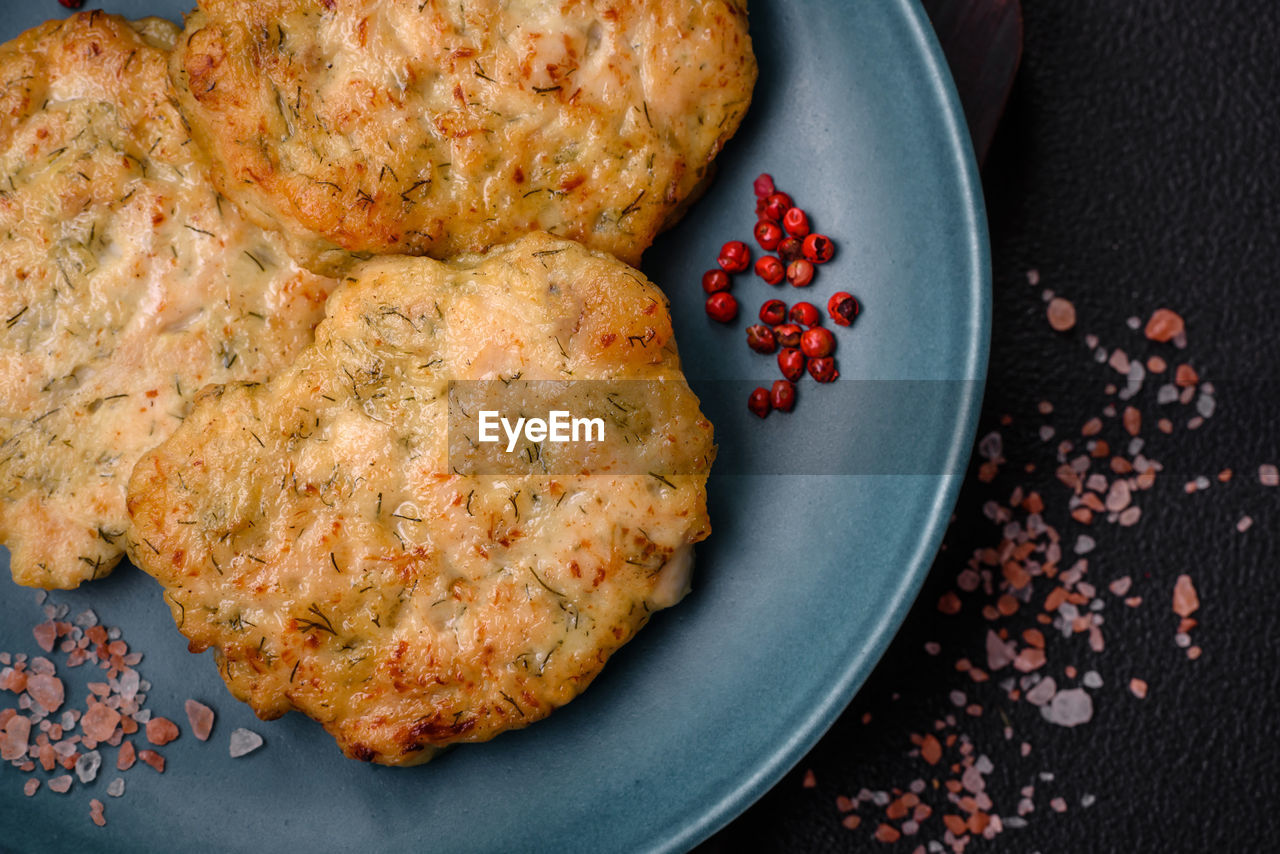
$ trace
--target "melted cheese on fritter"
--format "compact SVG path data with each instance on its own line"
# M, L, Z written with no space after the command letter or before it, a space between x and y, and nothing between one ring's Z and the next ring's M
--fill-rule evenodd
M288 233L295 256L313 269L331 271L350 260L346 252L423 254L438 258L478 251L538 228L569 237L633 263L707 176L708 167L747 110L756 73L742 0L341 0L201 0L173 56L172 75L196 136L215 157L219 187L264 223Z
M196 391L207 382L263 378L308 343L333 282L297 268L279 243L248 223L212 187L205 162L182 124L167 77L168 51L178 33L173 25L154 18L135 24L95 11L45 24L0 47L0 316L0 542L9 545L14 580L29 586L67 588L108 573L123 554L126 482L136 460L180 424Z
M577 695L656 609L675 603L686 589L691 545L709 534L705 486L714 451L711 428L680 371L666 303L657 289L620 261L538 233L486 255L447 263L403 257L368 262L333 295L313 346L287 371L266 385L235 385L208 394L171 438L139 462L130 486L131 558L166 587L165 598L194 651L213 647L230 690L266 719L297 708L322 723L349 756L387 764L417 764L453 742L479 741L538 720ZM610 474L458 475L448 450L450 381L510 383L516 377L531 381L615 381L649 388L661 402L662 418L618 417L627 430L608 430L600 456L613 460ZM616 401L619 413L637 412L631 399Z

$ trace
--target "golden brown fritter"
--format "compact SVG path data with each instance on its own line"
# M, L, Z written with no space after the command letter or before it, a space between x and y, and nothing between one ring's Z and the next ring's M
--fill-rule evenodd
M171 67L185 116L218 165L218 186L265 226L276 226L290 236L294 256L312 269L333 272L357 253L400 253L440 258L480 251L538 228L572 238L633 264L706 176L708 167L747 110L757 71L748 33L744 0L252 0L200 0L200 9L189 18Z
M404 256L367 262L333 295L315 341L290 370L265 385L234 385L208 393L170 439L139 462L130 485L131 559L163 583L175 620L195 651L213 647L228 688L266 719L297 708L321 722L350 757L388 764L418 764L452 742L481 741L544 717L579 693L656 609L676 602L686 589L692 544L708 536L705 479L715 451L711 430L680 370L666 303L655 287L621 262L543 233L481 255L446 263ZM603 440L588 445L576 467L568 450L523 443L514 456L529 465L509 474L455 474L491 463L486 454L468 455L481 388L517 389L525 406L538 397L534 387L559 385L568 399L611 413Z
M309 342L332 282L296 267L278 240L263 235L213 190L206 165L181 122L167 78L168 52L179 31L158 18L132 24L121 18L93 11L43 25L0 47L0 352L0 540L12 549L11 571L19 584L64 589L108 573L123 555L126 481L138 457L179 425L195 392L205 383L263 378Z

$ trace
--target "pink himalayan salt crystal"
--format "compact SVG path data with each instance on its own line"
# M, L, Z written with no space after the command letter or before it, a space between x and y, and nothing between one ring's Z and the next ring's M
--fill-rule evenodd
M1140 520L1142 511L1140 507L1136 505L1132 505L1123 510L1119 515L1118 520L1119 524L1123 527L1131 527L1136 524Z
M57 638L57 627L55 623L51 621L47 621L37 625L33 629L33 635L41 649L47 652L52 652Z
M1058 692L1050 703L1041 707L1042 716L1051 723L1066 727L1072 727L1089 722L1093 715L1093 706L1091 696L1081 688L1073 688Z
M1142 699L1147 696L1148 686L1145 681L1137 678L1130 679L1129 688L1136 698Z
M73 782L73 778L68 773L51 779L47 783L49 789L57 793L63 794L69 791Z
M92 799L90 802L90 815L92 820L96 826L101 827L106 826L106 821L104 813L104 805L99 799Z
M38 759L42 768L47 772L52 771L56 764L56 756L53 745L47 742L40 745L38 749Z
M79 722L86 736L95 741L106 741L110 739L121 719L120 713L103 703L93 703Z
M215 714L212 708L193 699L188 699L185 703L185 709L191 728L191 732L198 740L207 741L210 736L215 718Z
M1077 320L1075 306L1069 301L1060 297L1056 297L1049 301L1047 309L1047 317L1050 325L1055 331L1064 332L1074 328Z
M157 716L147 721L145 730L148 741L157 746L163 746L178 738L180 734L179 728L171 721L166 718Z
M132 742L128 741L124 741L119 750L117 758L117 770L124 771L128 770L135 764L137 757L135 748Z
M10 717L0 732L0 759L7 761L17 760L26 756L28 743L31 727L31 720L21 715L15 715Z
M40 779L32 777L27 780L24 785L24 794L28 797L32 797L38 789L40 785Z
M1147 322L1144 333L1148 339L1159 342L1167 342L1185 333L1185 323L1181 316L1169 309L1161 308L1155 311Z
M51 713L57 710L64 702L64 687L62 681L55 676L37 673L32 675L28 678L27 691L34 700L47 712Z
M986 648L989 670L998 670L1012 663L1016 657L1015 644L1011 641L1003 641L993 630L988 630L986 638Z
M13 667L6 667L0 673L0 690L5 690L10 691L16 694L20 694L25 691L28 678L28 673Z
M1131 497L1131 492L1127 482L1123 480L1115 480L1111 485L1105 500L1105 506L1107 510L1118 513L1130 505Z
M236 728L231 734L229 742L229 750L231 758L239 758L256 750L262 746L263 740L259 734L244 728Z
M1198 596L1190 576L1183 574L1178 577L1176 582L1173 595L1173 610L1179 617L1187 618L1199 608L1199 601Z
M137 752L137 758L154 769L158 773L163 773L165 768L165 760L164 756L153 750L145 749Z
M1043 706L1051 701L1056 692L1056 685L1055 680L1051 677L1046 677L1025 693L1024 696L1027 702L1037 706Z
M1259 480L1262 485L1270 487L1280 486L1280 471L1275 464L1264 464L1259 467Z
M1026 673L1032 672L1045 664L1045 655L1043 650L1033 647L1027 647L1020 651L1014 661L1014 667L1021 672Z

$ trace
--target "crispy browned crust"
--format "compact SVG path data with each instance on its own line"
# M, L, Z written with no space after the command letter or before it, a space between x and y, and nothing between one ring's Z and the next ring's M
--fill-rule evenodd
M350 757L396 766L426 762L442 745L479 741L535 721L576 696L655 610L679 599L690 545L708 536L705 481L714 453L711 429L680 371L665 300L655 287L619 261L538 233L487 255L448 263L401 257L368 262L335 294L312 347L270 384L210 390L174 436L139 462L130 484L131 558L166 587L165 599L194 651L213 647L228 688L266 719L297 708L321 722ZM447 447L465 442L445 428L450 381L490 380L514 387L518 376L526 380L653 380L625 385L657 389L664 415L639 410L625 392L610 401L618 420L599 450L614 461L613 474L459 475Z
M634 264L699 181L748 108L756 73L743 0L468 0L201 0L176 49L170 70L194 133L215 158L219 187L258 219L289 234L295 257L313 269L332 271L350 261L350 253L401 253L441 258L481 250L537 228L573 238Z
M278 242L247 222L212 188L205 161L183 126L167 76L168 52L179 30L158 18L132 24L116 16L89 11L37 27L0 47L0 314L0 494L0 540L10 547L12 576L23 585L65 589L108 573L123 553L126 481L137 458L179 424L195 391L208 382L263 378L308 343L332 282L296 267Z

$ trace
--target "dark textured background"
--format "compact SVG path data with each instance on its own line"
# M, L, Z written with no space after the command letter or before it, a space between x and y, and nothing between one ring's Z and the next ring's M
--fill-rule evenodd
M1135 529L1093 525L1100 546L1090 557L1094 582L1129 574L1147 602L1133 610L1108 600L1105 653L1050 653L1050 671L1069 663L1103 674L1093 722L1070 731L1049 724L1027 703L1009 703L988 685L985 714L960 725L997 766L987 780L998 814L1013 815L1021 786L1036 782L1036 807L1027 827L971 842L968 851L1129 852L1270 851L1280 837L1280 616L1280 490L1260 486L1257 465L1280 462L1280 290L1275 279L1280 260L1280 3L1215 0L1024 0L1025 47L1021 69L984 170L994 261L994 330L982 436L1009 413L1014 421L1002 429L1010 464L990 486L968 478L946 545L909 619L878 669L835 726L780 784L699 852L909 851L942 831L935 817L918 837L887 846L870 838L875 821L851 832L841 826L835 796L906 783L925 774L920 760L907 757L909 732L928 732L934 719L953 711L947 695L954 689L979 693L951 664L963 654L983 663L987 623L973 605L949 618L934 607L974 548L998 542L980 508L1021 482L1061 496L1048 449L1037 440L1036 400L1053 399L1060 436L1100 411L1100 391L1080 338L1093 331L1113 345L1138 342L1123 321L1167 305L1186 317L1191 343L1185 354L1218 389L1218 413L1200 431L1164 437L1144 429L1152 454L1166 464ZM1202 602L1193 638L1205 654L1192 662L1174 644L1170 592L1180 572L1193 576ZM1081 319L1074 333L1056 336L1044 322L1043 286L1074 301ZM1233 467L1233 483L1186 496L1185 480ZM1055 501L1046 519L1074 537L1063 501ZM1149 698L1139 702L1125 689L1131 675L1151 683ZM1234 522L1247 512L1256 520L1252 531L1237 535ZM1049 809L1048 800L1060 794L1071 806L1063 815ZM926 640L943 644L938 658L921 652ZM1026 270L1041 271L1041 288L1027 285ZM1005 741L1001 713L1008 715L1016 735ZM1025 461L1039 464L1037 475L1015 472ZM804 789L803 774L811 768L819 785ZM1017 756L1023 739L1035 745L1029 758ZM1092 807L1080 808L1084 792L1098 796Z

